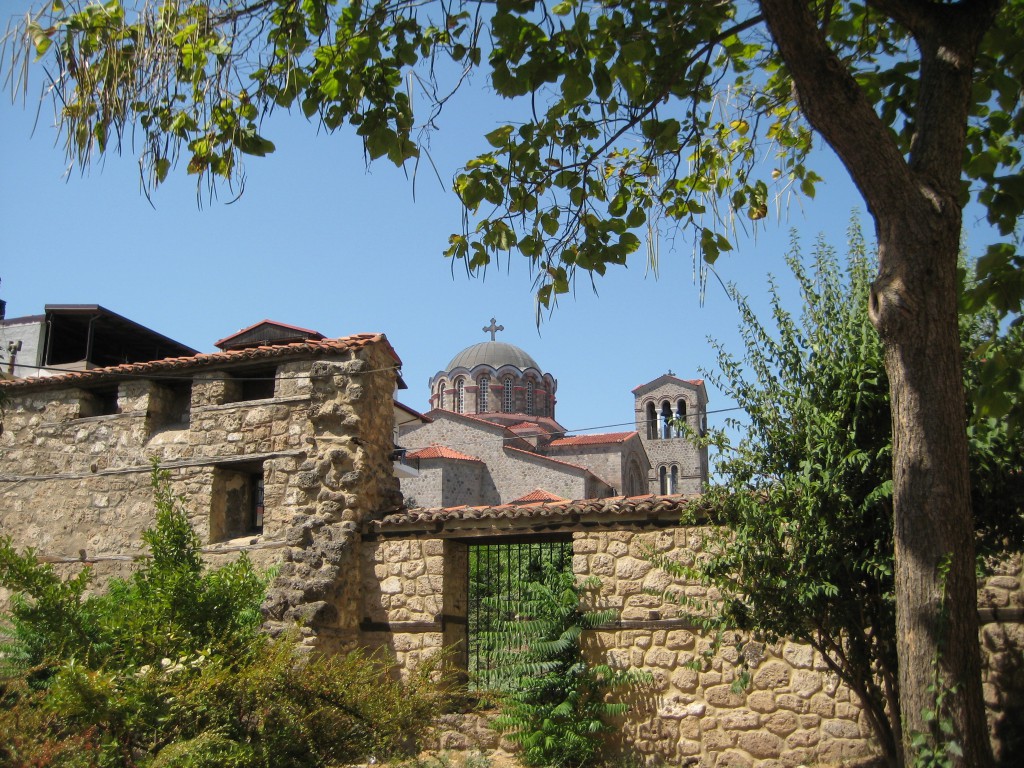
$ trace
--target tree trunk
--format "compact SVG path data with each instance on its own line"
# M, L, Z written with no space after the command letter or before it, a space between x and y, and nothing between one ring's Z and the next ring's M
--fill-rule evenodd
M908 158L842 60L837 57L806 0L758 0L769 30L793 79L804 116L837 153L862 194L875 221L879 252L879 276L871 295L871 317L884 343L893 419L894 539L900 703L906 765L913 765L915 755L910 743L918 732L946 739L925 713L938 707L937 718L948 723L964 756L949 755L954 765L981 768L993 765L981 689L973 521L970 503L965 410L957 319L958 303L956 276L961 222L960 183L975 56L982 37L993 21L1001 0L977 0L952 4L873 0L874 9L912 32L921 56L913 140Z
M959 764L982 767L992 763L981 690L975 562L965 427L966 416L957 321L956 271L960 229L959 210L926 213L923 206L909 206L918 216L878 216L880 274L872 293L872 318L883 339L890 385L893 424L895 580L900 693L904 748L908 766L912 764L911 741L916 733L934 735L937 722L929 722L925 713L931 710L955 728L953 738L965 753Z

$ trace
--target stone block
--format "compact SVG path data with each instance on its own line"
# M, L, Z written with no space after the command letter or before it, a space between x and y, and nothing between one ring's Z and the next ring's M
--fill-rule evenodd
M819 673L812 670L804 669L798 669L793 672L790 685L791 690L804 698L809 698L822 689L823 682L822 677Z
M717 685L705 689L705 700L710 704L717 707L734 708L742 706L744 702L744 698L743 694L733 692L730 685Z
M775 661L764 664L755 674L753 678L753 683L756 688L761 689L779 689L789 684L791 673L789 667L783 663Z
M758 713L747 710L740 709L723 713L720 719L721 727L726 730L752 730L758 728L761 724L761 717Z
M775 699L775 695L773 691L765 691L754 691L748 694L747 699L747 705L752 711L763 713L771 713L778 709Z
M808 711L827 719L835 716L835 703L832 698L822 693L814 694L809 700L808 705Z
M809 646L791 642L786 642L783 649L783 659L796 669L812 669L814 661L814 650Z
M740 751L731 749L723 752L716 757L714 764L715 768L753 768L754 764L754 760L748 755Z
M677 653L664 648L654 647L647 651L645 658L645 664L648 666L669 669L675 666ZM650 642L649 638L646 639Z
M752 756L758 758L780 758L783 744L779 737L765 731L751 731L738 734L737 746L744 750Z
M796 731L799 726L798 716L791 712L781 711L773 714L764 721L764 726L766 730L778 736L785 736Z
M694 647L695 641L693 633L686 630L672 630L667 632L665 643L666 647L672 650L688 650Z
M860 737L860 729L856 722L846 720L834 719L822 721L821 730L833 738L848 739L856 739Z

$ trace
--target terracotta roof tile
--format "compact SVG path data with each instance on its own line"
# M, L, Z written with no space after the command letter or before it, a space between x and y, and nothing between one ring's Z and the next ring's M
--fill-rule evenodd
M553 448L592 445L621 443L638 434L635 430L627 432L609 433L572 436L553 440L547 446Z
M407 453L407 458L424 459L448 459L477 462L482 462L479 458L468 455L440 444L434 443L429 446L413 451Z
M534 429L542 431L544 429L537 424L532 422L528 422L524 421L512 425L507 428L514 431L526 430L529 429L533 430Z
M460 507L425 509L403 509L367 523L367 529L372 532L388 533L428 527L435 531L441 526L460 528L483 524L504 523L514 527L518 524L525 526L541 523L546 525L562 522L569 524L584 517L612 522L619 520L660 520L665 521L678 520L685 509L700 497L679 495L665 496L647 495L634 497L614 497L599 499L559 501L521 505L512 503L494 506Z
M75 371L53 376L18 379L0 382L0 387L11 389L31 389L84 384L106 380L180 373L206 368L215 368L245 362L271 361L280 358L311 358L339 352L357 352L370 346L379 345L400 365L401 361L384 335L379 333L367 333L332 339L312 340L272 346L263 346L181 357L166 358L147 362L130 363L84 371Z
M512 500L509 504L525 504L554 502L564 502L569 500L539 488L538 488L516 499Z

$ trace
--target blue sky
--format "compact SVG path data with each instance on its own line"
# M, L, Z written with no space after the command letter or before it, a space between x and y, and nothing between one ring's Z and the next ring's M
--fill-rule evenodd
M603 426L614 432L633 419L631 389L669 370L688 379L715 365L707 335L735 345L737 316L713 278L702 306L694 279L689 233L661 243L659 278L649 272L642 252L627 268L611 268L593 292L585 281L536 329L530 274L522 257L475 279L441 256L450 233L460 229L460 207L448 185L459 164L485 145L480 136L503 121L492 100L478 87L467 90L442 117L430 151L445 185L429 171L419 173L414 190L407 173L383 162L366 169L360 144L349 131L325 136L298 114L276 114L263 130L278 146L273 156L248 160L246 193L232 205L218 200L198 208L195 181L181 169L148 201L140 191L136 156L129 139L121 156L111 155L82 176L77 169L66 175L66 162L52 126L52 105L44 101L36 122L37 93L30 90L27 106L0 100L0 298L7 300L7 317L39 313L46 303L97 303L200 350L213 351L213 341L265 318L312 328L329 336L384 331L404 361L405 403L420 410L427 407L427 380L461 349L488 337L481 330L493 317L507 329L497 338L524 348L558 380L558 421L574 432ZM808 247L821 231L841 250L851 210L862 206L843 170L824 152L815 167L825 179L815 200L792 200L781 218L743 240L716 265L721 279L734 282L762 308L767 273L785 277L783 257L794 227ZM21 1L0 0L0 29ZM733 405L712 389L710 410Z

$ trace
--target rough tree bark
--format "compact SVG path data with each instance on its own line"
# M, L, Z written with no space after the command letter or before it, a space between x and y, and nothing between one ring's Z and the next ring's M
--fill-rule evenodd
M797 88L799 103L809 122L839 155L865 200L875 222L879 253L879 274L872 291L870 315L884 343L893 414L894 526L899 677L904 760L912 762L910 740L916 732L930 732L923 711L936 705L935 691L929 689L938 663L939 679L947 692L945 711L964 754L957 764L980 768L993 764L981 690L975 564L957 314L956 274L962 216L959 198L968 109L976 51L1000 4L999 0L967 0L954 4L931 3L926 0L869 0L869 5L912 32L921 57L915 140L906 158L852 77L830 49L807 3L796 0L759 0L763 14Z

